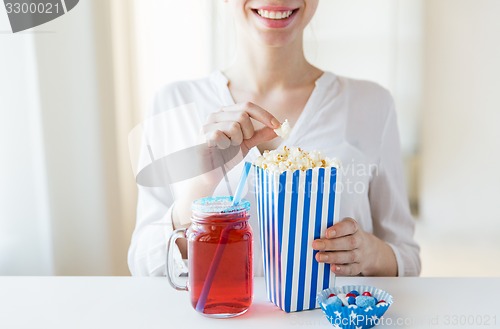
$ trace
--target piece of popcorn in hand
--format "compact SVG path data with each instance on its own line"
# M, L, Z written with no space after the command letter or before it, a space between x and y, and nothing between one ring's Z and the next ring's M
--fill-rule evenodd
M273 131L280 137L284 139L287 139L291 131L291 128L289 123L287 119L281 124L281 126Z

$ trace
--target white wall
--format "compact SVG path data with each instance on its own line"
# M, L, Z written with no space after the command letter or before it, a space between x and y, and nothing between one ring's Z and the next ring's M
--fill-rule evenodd
M116 194L116 181L114 109L111 71L110 24L103 24L109 13L109 2L91 1L82 1L68 14L44 26L55 33L37 35L35 42L37 61L46 157L46 174L49 179L49 192L54 250L54 266L57 274L72 275L108 275L126 272L126 248L119 248L121 240L120 212Z
M206 76L212 69L211 21L212 0L185 0L181 1L171 0L135 0L134 5L134 19L136 23L135 37L136 43L136 56L138 69L139 103L141 113L148 111L155 93L163 85L174 81L194 79Z
M8 32L11 28L5 10L0 10L0 80L0 275L25 275L34 274L49 275L53 273L52 260L52 248L50 232L50 224L44 161L40 108L38 103L39 95L35 78L37 74L34 55L33 34L24 34L14 35Z
M127 274L126 255L128 242L123 239L116 172L116 158L111 51L108 3L96 0L81 2L68 14L28 32L18 34L0 33L0 69L0 104L2 120L0 120L0 179L0 274L59 275L100 275ZM6 17L1 16L2 30L7 30Z
M500 0L427 0L426 5L426 53L425 106L423 112L422 139L421 216L425 224L439 234L450 235L460 232L465 239L462 243L473 244L488 240L499 248L498 235L500 231L500 95Z
M419 116L422 78L421 74L422 70L422 0L381 0L377 1L365 0L330 0L320 2L317 12L310 26L306 31L305 41L306 53L312 62L322 68L345 76L374 81L389 89L395 98L401 135L402 147L405 154L412 154L416 151L418 143L418 120Z

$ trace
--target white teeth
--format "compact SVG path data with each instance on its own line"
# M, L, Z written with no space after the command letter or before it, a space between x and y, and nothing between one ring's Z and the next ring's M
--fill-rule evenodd
M282 19L288 18L293 12L294 11L270 11L258 9L257 11L260 16L265 18L277 20Z

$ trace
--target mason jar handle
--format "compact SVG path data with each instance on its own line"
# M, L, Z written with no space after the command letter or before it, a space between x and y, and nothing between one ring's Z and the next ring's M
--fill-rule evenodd
M188 290L187 285L180 285L175 282L174 275L175 277L174 270L174 260L173 253L176 247L175 243L178 238L185 238L186 228L181 228L183 229L178 229L172 232L170 236L169 241L167 245L166 262L166 271L168 280L171 286L177 290L186 291Z

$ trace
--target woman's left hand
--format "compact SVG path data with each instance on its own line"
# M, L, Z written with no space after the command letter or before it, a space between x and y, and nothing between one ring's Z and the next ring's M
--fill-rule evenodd
M331 270L339 275L352 276L362 275L365 276L397 276L397 261L391 247L386 243L373 235L362 230L354 219L350 218L346 218L327 229L325 238L314 240L312 245L313 249L320 251L316 255L316 261L331 264Z

